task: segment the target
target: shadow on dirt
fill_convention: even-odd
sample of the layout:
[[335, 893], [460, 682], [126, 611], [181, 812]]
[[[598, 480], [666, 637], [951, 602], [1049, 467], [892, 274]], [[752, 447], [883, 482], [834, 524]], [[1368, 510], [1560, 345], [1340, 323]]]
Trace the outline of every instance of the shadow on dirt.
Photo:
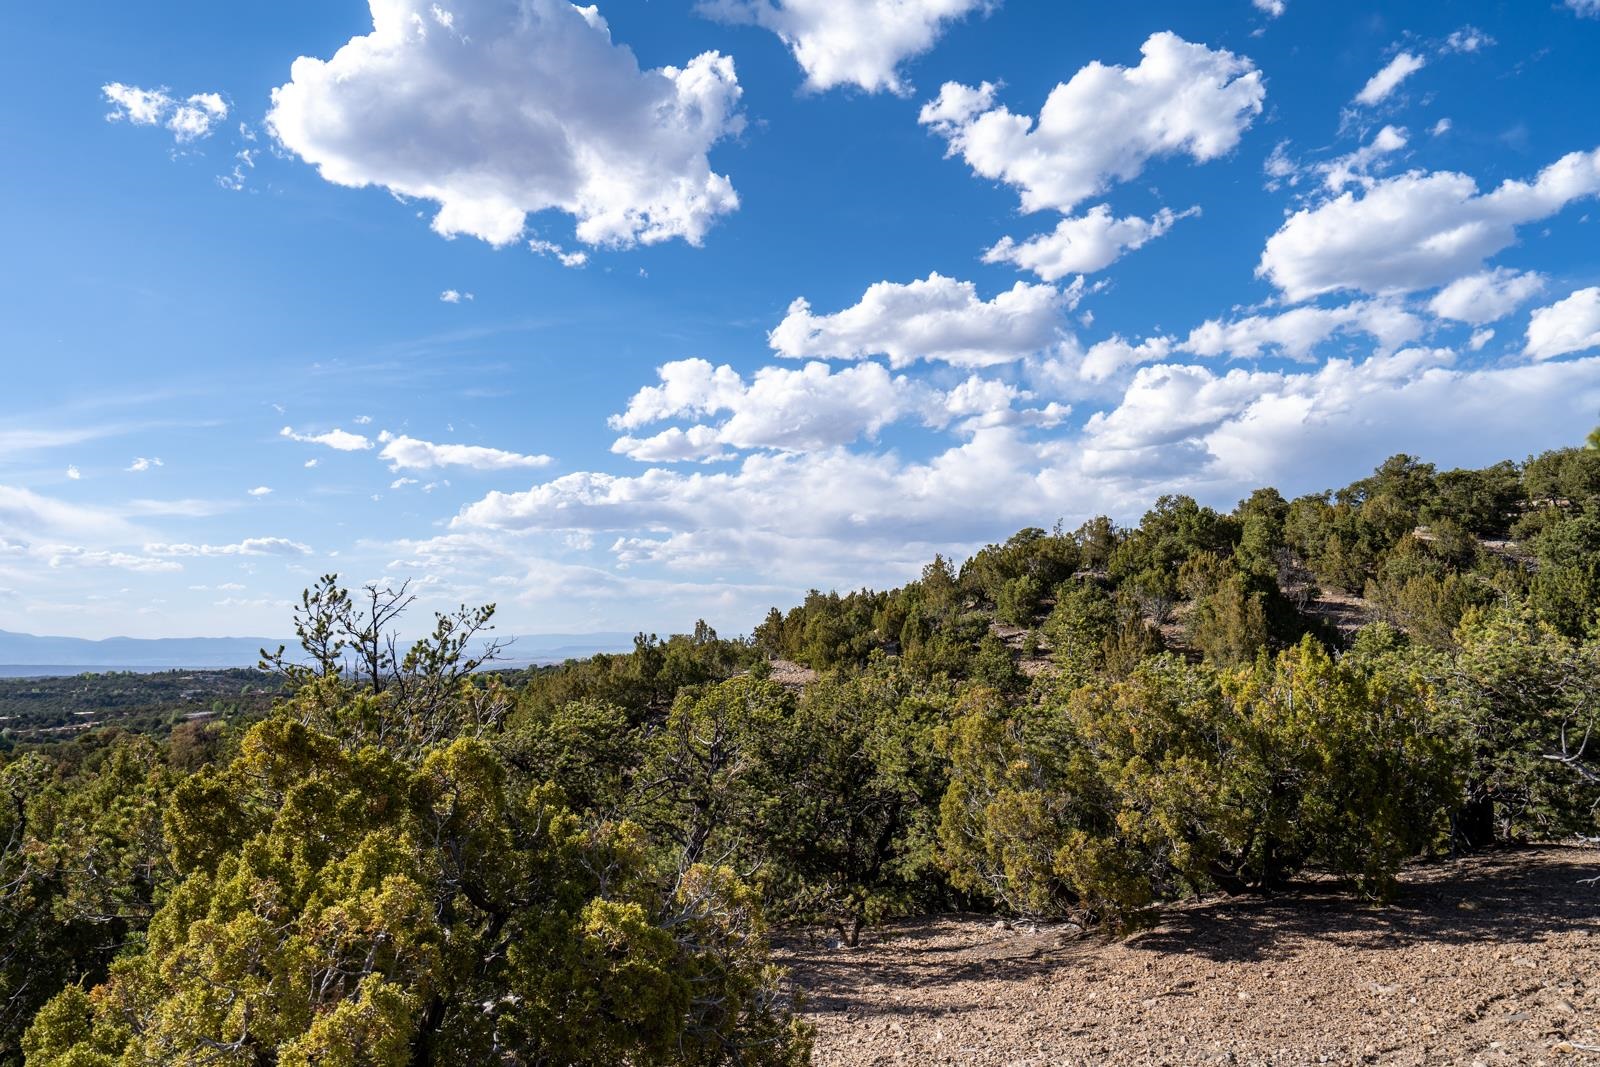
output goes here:
[[[1311, 882], [1275, 896], [1223, 898], [1174, 907], [1154, 927], [1127, 937], [1119, 946], [1124, 952], [1199, 956], [1217, 962], [1268, 961], [1290, 957], [1309, 940], [1332, 941], [1356, 950], [1380, 950], [1420, 943], [1447, 945], [1492, 941], [1506, 945], [1527, 944], [1584, 928], [1600, 939], [1600, 883], [1581, 884], [1600, 873], [1600, 850], [1552, 848], [1497, 852], [1412, 869], [1403, 878], [1403, 891], [1393, 903], [1378, 906], [1331, 881]], [[910, 991], [928, 984], [1025, 982], [1063, 967], [1094, 966], [1094, 955], [1107, 947], [1108, 938], [1058, 926], [996, 926], [993, 916], [940, 916], [891, 924], [871, 939], [871, 947], [894, 951], [819, 951], [790, 940], [794, 953], [780, 952], [813, 1011], [848, 1011], [868, 986]], [[984, 929], [980, 937], [952, 945], [946, 935], [952, 921]], [[936, 1014], [960, 1013], [972, 1006], [959, 1000], [942, 1005]], [[884, 1015], [911, 1014], [913, 1009], [890, 1003], [875, 1009]]]
[[[1173, 910], [1158, 927], [1129, 939], [1129, 948], [1203, 955], [1222, 962], [1273, 959], [1291, 950], [1296, 939], [1328, 939], [1362, 949], [1378, 949], [1420, 942], [1445, 945], [1492, 940], [1506, 944], [1531, 943], [1552, 934], [1587, 928], [1600, 937], [1600, 884], [1581, 884], [1600, 873], [1600, 852], [1584, 853], [1568, 849], [1522, 849], [1481, 855], [1441, 865], [1414, 868], [1404, 879], [1404, 889], [1394, 902], [1379, 906], [1328, 884], [1314, 884], [1273, 897], [1234, 898], [1210, 905]], [[1532, 864], [1527, 860], [1542, 851], [1554, 856]], [[1571, 857], [1592, 855], [1590, 864]]]

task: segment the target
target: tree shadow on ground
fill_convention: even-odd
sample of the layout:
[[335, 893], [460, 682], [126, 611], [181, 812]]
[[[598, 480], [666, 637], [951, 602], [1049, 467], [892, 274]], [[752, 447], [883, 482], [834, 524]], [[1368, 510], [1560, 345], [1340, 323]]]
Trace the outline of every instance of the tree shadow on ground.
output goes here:
[[[1170, 910], [1157, 927], [1129, 938], [1128, 947], [1162, 953], [1198, 954], [1220, 962], [1267, 960], [1293, 954], [1297, 940], [1333, 940], [1359, 949], [1379, 949], [1421, 942], [1446, 945], [1493, 940], [1507, 944], [1528, 943], [1583, 927], [1600, 936], [1600, 884], [1581, 884], [1600, 872], [1600, 853], [1561, 848], [1500, 851], [1442, 864], [1414, 868], [1403, 877], [1401, 892], [1390, 903], [1378, 905], [1331, 881], [1309, 883], [1270, 897], [1241, 897]], [[1540, 851], [1550, 853], [1535, 863], [1528, 860]]]
[[[963, 983], [1021, 982], [1061, 967], [1074, 948], [1064, 943], [1058, 928], [1042, 927], [1036, 932], [1009, 928], [993, 930], [992, 935], [952, 944], [947, 941], [952, 922], [988, 929], [996, 922], [994, 916], [942, 915], [897, 922], [879, 932], [879, 936], [859, 949], [805, 950], [781, 954], [797, 988], [804, 990], [809, 1009], [823, 1012], [851, 1010], [870, 987], [910, 991], [932, 983], [950, 987]], [[928, 1006], [889, 1004], [875, 1006], [874, 1015], [930, 1015]], [[959, 1014], [981, 1004], [956, 998], [940, 1005], [931, 1015]]]
[[[1600, 873], [1600, 851], [1553, 847], [1485, 853], [1461, 860], [1415, 867], [1402, 876], [1402, 891], [1393, 902], [1379, 906], [1333, 880], [1311, 880], [1274, 896], [1222, 898], [1172, 907], [1155, 926], [1122, 940], [1124, 951], [1193, 955], [1217, 962], [1267, 961], [1291, 957], [1309, 941], [1334, 941], [1354, 949], [1379, 950], [1419, 943], [1446, 945], [1493, 941], [1508, 945], [1528, 943], [1585, 928], [1600, 938], [1600, 884], [1581, 884]], [[1103, 933], [1081, 934], [1069, 926], [996, 927], [994, 916], [934, 916], [891, 924], [859, 950], [806, 948], [801, 938], [791, 938], [780, 955], [812, 1011], [853, 1011], [869, 988], [911, 991], [930, 982], [951, 986], [1021, 983], [1061, 968], [1087, 964], [1114, 939]], [[874, 1015], [929, 1015], [928, 1007], [890, 1003], [874, 1006]], [[940, 1005], [934, 1015], [957, 1014], [979, 1004], [960, 996]], [[952, 923], [977, 928], [978, 933], [951, 939]]]

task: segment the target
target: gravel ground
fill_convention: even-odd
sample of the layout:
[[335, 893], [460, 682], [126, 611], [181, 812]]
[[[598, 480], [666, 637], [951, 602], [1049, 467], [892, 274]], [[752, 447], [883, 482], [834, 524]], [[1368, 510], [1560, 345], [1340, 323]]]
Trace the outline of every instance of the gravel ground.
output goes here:
[[1321, 883], [1271, 899], [1226, 899], [1174, 908], [1160, 925], [1121, 942], [1080, 936], [1070, 927], [996, 925], [992, 917], [949, 916], [894, 925], [854, 950], [796, 939], [780, 951], [817, 1029], [816, 1063], [822, 1067], [909, 1064], [977, 1064], [1016, 1067], [1076, 1064], [1594, 1064], [1600, 1067], [1600, 884], [1579, 884], [1600, 874], [1600, 849], [1549, 847], [1480, 856], [1411, 870], [1397, 904], [1375, 908]]

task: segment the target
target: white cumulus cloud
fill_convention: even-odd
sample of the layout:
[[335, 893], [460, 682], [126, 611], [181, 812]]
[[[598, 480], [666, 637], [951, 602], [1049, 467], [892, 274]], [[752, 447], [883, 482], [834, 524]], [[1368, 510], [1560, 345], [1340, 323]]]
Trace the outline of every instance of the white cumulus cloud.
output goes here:
[[1562, 355], [1600, 347], [1600, 286], [1576, 290], [1566, 298], [1532, 312], [1526, 333], [1525, 353], [1534, 360], [1548, 360]]
[[657, 467], [631, 477], [592, 472], [567, 475], [520, 493], [495, 492], [464, 508], [452, 525], [459, 529], [631, 531], [647, 529], [705, 531], [771, 535], [789, 542], [849, 538], [920, 540], [932, 528], [945, 531], [965, 525], [972, 536], [997, 522], [996, 514], [979, 515], [993, 502], [1009, 498], [1003, 509], [1008, 518], [1039, 503], [1022, 504], [1034, 481], [1027, 469], [1036, 453], [1010, 427], [978, 431], [971, 440], [921, 464], [905, 464], [889, 454], [860, 454], [842, 448], [808, 453], [762, 452], [749, 455], [733, 471], [689, 474]]
[[1429, 302], [1429, 309], [1439, 318], [1480, 325], [1504, 318], [1541, 291], [1546, 283], [1545, 276], [1535, 271], [1521, 272], [1505, 268], [1496, 268], [1459, 279], [1442, 288]]
[[522, 235], [528, 214], [553, 209], [575, 217], [577, 239], [593, 245], [623, 246], [681, 238], [697, 245], [716, 218], [738, 207], [731, 180], [712, 170], [707, 155], [713, 145], [742, 128], [733, 60], [710, 51], [682, 65], [643, 70], [628, 47], [615, 43], [597, 7], [580, 7], [561, 0], [450, 0], [448, 8], [422, 0], [371, 0], [373, 32], [353, 38], [327, 60], [304, 56], [293, 63], [290, 81], [274, 90], [266, 124], [283, 146], [317, 167], [327, 181], [350, 187], [381, 186], [396, 194], [438, 202], [433, 228], [444, 236], [463, 234], [504, 246]]
[[1051, 209], [1067, 213], [1084, 200], [1103, 192], [1114, 182], [1134, 179], [1151, 158], [1182, 154], [1202, 163], [1229, 152], [1262, 109], [1265, 92], [1261, 73], [1248, 58], [1187, 41], [1170, 32], [1158, 32], [1143, 42], [1141, 63], [1131, 68], [1092, 62], [1051, 91], [1036, 120], [996, 105], [997, 87], [987, 82], [975, 88], [953, 82], [944, 84], [938, 98], [923, 107], [919, 120], [948, 140], [951, 155], [960, 155], [979, 175], [1017, 187], [1024, 211]]
[[882, 354], [897, 368], [923, 359], [973, 368], [1012, 362], [1054, 346], [1060, 340], [1063, 314], [1073, 305], [1073, 293], [1050, 285], [1021, 283], [987, 301], [981, 300], [974, 284], [931, 273], [928, 278], [908, 283], [878, 282], [869, 287], [856, 305], [832, 314], [816, 315], [803, 297], [792, 302], [784, 319], [768, 335], [773, 350], [788, 358], [859, 359]]
[[1337, 334], [1367, 334], [1377, 340], [1379, 352], [1387, 352], [1419, 338], [1424, 332], [1423, 322], [1396, 302], [1375, 300], [1357, 302], [1334, 308], [1302, 307], [1271, 315], [1254, 315], [1231, 321], [1209, 320], [1193, 330], [1178, 350], [1204, 357], [1226, 356], [1250, 360], [1270, 351], [1295, 360], [1307, 360], [1318, 346]]
[[1441, 50], [1446, 53], [1475, 53], [1496, 43], [1494, 39], [1474, 26], [1466, 25], [1451, 33], [1447, 38]]
[[1379, 293], [1405, 292], [1443, 285], [1481, 269], [1485, 260], [1515, 242], [1517, 226], [1550, 216], [1573, 201], [1600, 193], [1600, 149], [1568, 154], [1540, 171], [1533, 181], [1507, 180], [1490, 192], [1481, 194], [1474, 179], [1462, 173], [1413, 171], [1374, 182], [1359, 196], [1349, 189], [1334, 199], [1295, 211], [1267, 241], [1257, 272], [1295, 301], [1342, 289]]
[[1352, 183], [1370, 187], [1372, 180], [1369, 175], [1373, 168], [1385, 162], [1388, 156], [1405, 148], [1408, 142], [1408, 134], [1405, 129], [1386, 125], [1374, 137], [1372, 141], [1347, 154], [1317, 166], [1315, 170], [1322, 175], [1325, 188], [1336, 194]]
[[617, 439], [611, 447], [613, 452], [644, 463], [712, 462], [733, 458], [733, 453], [726, 448], [716, 427], [705, 425], [694, 425], [686, 428], [670, 427], [650, 436], [640, 437], [625, 435]]
[[1124, 252], [1137, 249], [1166, 233], [1177, 220], [1200, 212], [1196, 207], [1179, 214], [1164, 208], [1149, 219], [1133, 216], [1116, 218], [1108, 206], [1100, 203], [1081, 216], [1063, 218], [1052, 231], [1018, 242], [1008, 236], [989, 249], [982, 258], [985, 263], [1009, 263], [1032, 272], [1045, 281], [1056, 281], [1071, 274], [1085, 274], [1101, 270], [1115, 262]]
[[1117, 408], [1089, 418], [1080, 443], [1084, 470], [1105, 477], [1182, 484], [1201, 495], [1209, 480], [1237, 488], [1273, 484], [1292, 492], [1338, 484], [1396, 451], [1406, 451], [1453, 465], [1478, 465], [1547, 448], [1581, 437], [1600, 398], [1600, 360], [1462, 370], [1449, 350], [1404, 349], [1394, 354], [1359, 360], [1334, 359], [1308, 372], [1231, 371], [1220, 375], [1205, 367], [1162, 365], [1140, 370]]
[[657, 369], [660, 385], [643, 387], [636, 392], [623, 413], [611, 416], [608, 422], [613, 429], [634, 429], [663, 419], [681, 416], [700, 416], [730, 409], [744, 393], [745, 386], [741, 376], [728, 365], [716, 367], [704, 359], [695, 358], [668, 362]]
[[611, 451], [645, 462], [704, 461], [728, 458], [736, 450], [817, 451], [874, 436], [885, 426], [916, 412], [933, 421], [940, 419], [931, 410], [942, 401], [935, 391], [904, 376], [893, 376], [880, 364], [871, 361], [835, 371], [827, 364], [813, 361], [800, 368], [763, 367], [747, 383], [729, 366], [712, 369], [703, 359], [664, 364], [657, 372], [663, 384], [644, 388], [633, 397], [626, 412], [611, 419], [613, 426], [639, 426], [649, 421], [682, 416], [701, 417], [728, 413], [728, 417], [716, 425], [674, 426], [649, 437], [622, 436]]
[[989, 10], [995, 0], [700, 0], [698, 11], [723, 21], [756, 24], [777, 34], [788, 46], [806, 74], [806, 87], [814, 92], [851, 84], [868, 92], [884, 90], [901, 95], [911, 90], [899, 69], [904, 61], [930, 50], [948, 24], [973, 12]]
[[172, 133], [177, 144], [186, 144], [209, 136], [227, 117], [229, 110], [227, 103], [219, 94], [212, 92], [197, 93], [181, 99], [173, 97], [167, 88], [145, 89], [113, 81], [102, 86], [102, 94], [114, 107], [106, 116], [109, 121], [126, 121], [133, 125], [162, 125]]
[[1171, 355], [1173, 347], [1171, 338], [1160, 336], [1146, 339], [1136, 344], [1117, 336], [1093, 344], [1085, 353], [1078, 368], [1078, 375], [1082, 380], [1098, 383], [1110, 380], [1129, 368], [1165, 360]]
[[[838, 447], [804, 452], [760, 451], [720, 469], [653, 467], [632, 476], [585, 470], [535, 484], [522, 492], [492, 492], [460, 510], [448, 538], [513, 547], [532, 535], [610, 537], [617, 567], [653, 564], [722, 581], [744, 572], [806, 584], [902, 581], [940, 545], [973, 548], [1001, 530], [1065, 519], [1069, 526], [1099, 512], [1132, 519], [1160, 492], [1186, 492], [1227, 507], [1258, 485], [1275, 484], [1292, 494], [1342, 484], [1396, 451], [1409, 451], [1448, 465], [1476, 465], [1582, 438], [1600, 401], [1600, 358], [1462, 370], [1448, 350], [1404, 349], [1393, 354], [1274, 372], [1160, 364], [1141, 368], [1107, 411], [1091, 415], [1084, 428], [1037, 441], [1023, 425], [978, 426], [968, 438], [924, 459], [906, 459], [893, 450]], [[1011, 387], [980, 378], [947, 399], [951, 408], [994, 409]]]
[[370, 450], [373, 443], [364, 436], [338, 428], [318, 434], [297, 433], [292, 427], [286, 426], [279, 431], [279, 436], [298, 442], [322, 445], [336, 450], [348, 452]]

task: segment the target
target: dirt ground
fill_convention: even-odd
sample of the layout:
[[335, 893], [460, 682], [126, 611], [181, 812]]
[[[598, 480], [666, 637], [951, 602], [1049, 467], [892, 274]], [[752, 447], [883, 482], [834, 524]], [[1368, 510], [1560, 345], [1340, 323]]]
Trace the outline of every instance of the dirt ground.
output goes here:
[[1224, 899], [1174, 908], [1159, 926], [1122, 941], [1080, 936], [1072, 927], [997, 925], [992, 917], [952, 916], [892, 925], [854, 950], [796, 938], [781, 951], [818, 1032], [815, 1061], [821, 1067], [916, 1064], [1008, 1065], [1195, 1064], [1594, 1064], [1600, 1067], [1600, 883], [1580, 884], [1600, 874], [1600, 848], [1549, 847], [1479, 856], [1409, 871], [1401, 899], [1387, 907], [1373, 907], [1323, 884], [1269, 899]]

